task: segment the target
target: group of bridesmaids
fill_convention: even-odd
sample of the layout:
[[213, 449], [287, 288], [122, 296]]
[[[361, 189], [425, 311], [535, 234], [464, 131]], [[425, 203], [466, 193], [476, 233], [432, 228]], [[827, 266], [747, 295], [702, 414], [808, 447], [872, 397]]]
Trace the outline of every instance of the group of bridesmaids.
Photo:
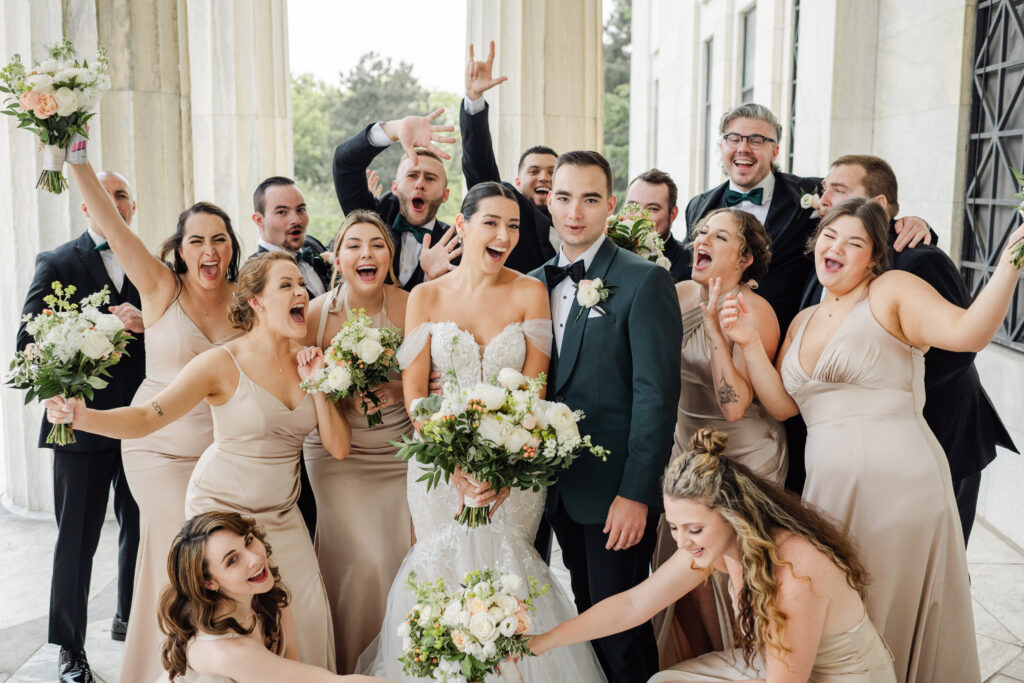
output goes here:
[[[978, 349], [993, 336], [1018, 281], [1008, 251], [970, 310], [955, 308], [913, 275], [886, 271], [888, 218], [877, 202], [850, 199], [824, 217], [810, 246], [827, 295], [823, 303], [801, 312], [783, 336], [772, 308], [754, 290], [771, 257], [766, 229], [751, 215], [735, 209], [716, 210], [703, 219], [695, 232], [693, 278], [676, 286], [684, 328], [681, 393], [672, 462], [665, 478], [666, 514], [653, 585], [662, 589], [652, 603], [650, 584], [637, 595], [651, 614], [661, 610], [659, 644], [667, 665], [713, 650], [779, 647], [781, 636], [749, 613], [750, 594], [784, 587], [744, 586], [753, 569], [728, 565], [732, 546], [724, 542], [706, 563], [691, 538], [700, 512], [672, 502], [694, 500], [733, 524], [735, 544], [744, 513], [729, 510], [736, 500], [718, 500], [725, 480], [776, 512], [758, 517], [781, 531], [767, 539], [774, 564], [820, 571], [807, 554], [822, 551], [842, 574], [828, 599], [847, 606], [819, 625], [814, 653], [832, 636], [872, 632], [853, 597], [862, 590], [867, 614], [893, 653], [899, 680], [969, 680], [977, 674], [977, 656], [961, 656], [954, 643], [973, 651], [974, 633], [965, 555], [945, 458], [921, 417], [922, 348]], [[185, 211], [158, 259], [129, 231], [88, 164], [71, 166], [83, 199], [142, 298], [147, 350], [147, 377], [129, 409], [90, 411], [79, 401], [50, 405], [52, 418], [73, 417], [75, 428], [122, 438], [126, 472], [140, 509], [142, 536], [122, 680], [153, 681], [166, 671], [160, 655], [167, 635], [157, 624], [158, 594], [167, 583], [168, 553], [187, 518], [203, 513], [205, 548], [209, 560], [215, 531], [231, 530], [222, 557], [250, 553], [263, 533], [222, 515], [256, 517], [274, 551], [274, 564], [287, 579], [297, 642], [281, 644], [308, 664], [349, 673], [379, 627], [389, 586], [414, 539], [406, 499], [406, 464], [396, 459], [391, 441], [411, 431], [399, 376], [382, 389], [384, 426], [371, 429], [353, 404], [334, 405], [298, 385], [322, 364], [322, 351], [353, 309], [363, 308], [377, 326], [403, 329], [408, 293], [388, 283], [394, 251], [386, 227], [372, 212], [351, 212], [333, 242], [333, 259], [340, 284], [310, 303], [292, 256], [274, 251], [239, 266], [239, 246], [226, 213], [202, 202]], [[858, 550], [817, 521], [798, 523], [799, 514], [770, 495], [787, 473], [785, 437], [779, 421], [799, 412], [808, 424], [806, 500], [849, 528]], [[574, 624], [540, 637], [535, 651], [607, 633], [609, 606], [601, 602]], [[320, 519], [313, 544], [296, 507], [299, 450], [304, 451]], [[717, 578], [705, 584], [694, 573], [685, 586], [663, 584], [698, 565]], [[712, 668], [687, 670], [690, 680], [721, 680]], [[732, 604], [739, 602], [741, 631], [733, 634]], [[776, 626], [787, 621], [783, 609], [767, 609]], [[811, 543], [812, 551], [786, 540], [794, 534]], [[263, 568], [243, 581], [266, 581]], [[1009, 238], [1010, 246], [1024, 237], [1024, 227]], [[869, 637], [870, 657], [881, 656]]]

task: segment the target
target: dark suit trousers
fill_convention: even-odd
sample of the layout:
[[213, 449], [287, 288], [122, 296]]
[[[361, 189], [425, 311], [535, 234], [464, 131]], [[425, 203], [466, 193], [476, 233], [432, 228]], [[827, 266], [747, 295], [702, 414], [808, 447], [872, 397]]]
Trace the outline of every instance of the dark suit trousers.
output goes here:
[[953, 482], [953, 489], [961, 522], [965, 546], [967, 546], [974, 523], [982, 476], [982, 472], [978, 472]]
[[84, 649], [87, 621], [88, 598], [93, 562], [106, 512], [109, 490], [113, 485], [115, 514], [120, 526], [118, 547], [117, 616], [126, 622], [129, 617], [139, 539], [139, 511], [130, 491], [122, 465], [120, 449], [95, 452], [75, 452], [54, 448], [54, 501], [58, 533], [55, 545], [51, 585], [48, 642], [70, 649]]
[[[577, 608], [580, 613], [606, 598], [634, 587], [649, 577], [650, 565], [657, 538], [658, 515], [649, 516], [641, 543], [622, 551], [606, 550], [607, 534], [603, 533], [603, 524], [579, 524], [571, 519], [560, 500], [556, 509], [549, 519], [562, 551], [563, 561], [570, 572], [572, 587]], [[610, 683], [644, 683], [658, 671], [658, 654], [652, 625], [649, 621], [633, 629], [593, 641], [597, 656]]]

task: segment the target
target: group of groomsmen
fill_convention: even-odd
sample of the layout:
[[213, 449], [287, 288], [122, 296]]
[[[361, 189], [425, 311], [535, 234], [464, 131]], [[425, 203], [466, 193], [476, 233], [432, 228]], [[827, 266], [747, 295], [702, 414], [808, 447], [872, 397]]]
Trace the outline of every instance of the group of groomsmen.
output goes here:
[[[820, 302], [822, 294], [804, 247], [817, 226], [818, 211], [801, 205], [802, 195], [819, 193], [823, 210], [848, 197], [876, 198], [890, 213], [892, 267], [920, 275], [955, 305], [967, 306], [971, 299], [957, 268], [945, 253], [931, 243], [935, 236], [922, 220], [898, 223], [898, 185], [891, 167], [877, 156], [851, 155], [836, 158], [825, 177], [801, 177], [780, 171], [776, 163], [782, 129], [772, 111], [758, 104], [740, 104], [722, 116], [720, 150], [726, 182], [690, 199], [683, 212], [687, 236], [705, 213], [728, 205], [750, 212], [764, 224], [771, 239], [772, 262], [757, 291], [774, 307], [783, 332], [799, 309]], [[115, 510], [120, 524], [118, 600], [112, 635], [121, 640], [129, 614], [138, 532], [137, 509], [126, 484], [117, 441], [82, 433], [75, 444], [54, 449], [54, 494], [58, 530], [51, 588], [49, 641], [61, 646], [61, 681], [92, 681], [83, 651], [90, 570], [112, 484], [115, 492]], [[456, 265], [459, 252], [453, 229], [435, 216], [449, 194], [443, 160], [430, 150], [418, 149], [415, 162], [407, 155], [400, 161], [391, 190], [378, 197], [367, 187], [367, 173], [376, 156], [397, 140], [398, 121], [372, 123], [337, 148], [332, 165], [335, 187], [342, 210], [374, 209], [389, 227], [395, 247], [393, 267], [403, 289], [443, 275]], [[973, 522], [982, 471], [996, 456], [996, 445], [1016, 450], [980, 382], [972, 354], [931, 349], [925, 356], [926, 403], [923, 415], [947, 454], [966, 542]], [[108, 285], [119, 315], [139, 334], [107, 389], [97, 392], [93, 405], [106, 409], [128, 404], [145, 371], [138, 295], [109, 251], [98, 251], [103, 230], [90, 220], [89, 229], [79, 237], [37, 257], [35, 277], [27, 295], [24, 314], [40, 313], [52, 279], [75, 285], [82, 296]], [[330, 287], [331, 266], [319, 256], [326, 247], [306, 232], [309, 219], [301, 189], [289, 178], [274, 175], [255, 189], [253, 221], [260, 233], [258, 252], [284, 250], [294, 254], [313, 298]], [[548, 207], [558, 155], [551, 147], [537, 145], [523, 151], [512, 184], [520, 210], [519, 242], [505, 265], [526, 274], [559, 257], [560, 239]], [[467, 186], [503, 179], [494, 157], [484, 91], [506, 80], [489, 78], [494, 46], [487, 62], [471, 62], [485, 77], [467, 80], [467, 93], [460, 109], [463, 175]], [[689, 278], [692, 253], [670, 231], [679, 213], [678, 188], [669, 174], [652, 168], [630, 180], [623, 204], [636, 204], [650, 212], [671, 263], [670, 274], [675, 281]], [[787, 423], [791, 472], [786, 486], [799, 494], [803, 485], [803, 428], [798, 417]], [[622, 674], [634, 643], [627, 634], [617, 655], [615, 646], [598, 654], [611, 680], [645, 680], [653, 671]], [[126, 179], [109, 171], [100, 178], [130, 224], [136, 206]], [[316, 512], [306, 477], [299, 505], [312, 532]], [[538, 534], [537, 548], [547, 560], [550, 553], [550, 527], [544, 524]], [[654, 543], [639, 543], [645, 564]], [[44, 421], [38, 446], [44, 447], [49, 425]], [[582, 611], [590, 602], [589, 596], [575, 596]], [[32, 341], [21, 329], [18, 349]], [[103, 457], [80, 457], [83, 451]]]

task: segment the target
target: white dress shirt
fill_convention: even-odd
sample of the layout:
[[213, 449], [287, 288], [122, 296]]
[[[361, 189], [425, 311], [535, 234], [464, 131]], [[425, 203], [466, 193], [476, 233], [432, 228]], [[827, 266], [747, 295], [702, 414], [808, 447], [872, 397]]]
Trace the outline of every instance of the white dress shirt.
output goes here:
[[[321, 279], [311, 264], [297, 259], [296, 263], [305, 281], [306, 288], [312, 298], [322, 295], [326, 290]], [[268, 243], [261, 239], [257, 245], [268, 251], [278, 251], [287, 253], [295, 257], [295, 252], [289, 251], [279, 246]]]
[[767, 217], [774, 191], [775, 183], [775, 177], [773, 172], [769, 172], [767, 176], [759, 183], [749, 190], [743, 190], [737, 186], [730, 180], [728, 188], [738, 192], [748, 192], [758, 188], [763, 188], [762, 203], [758, 205], [745, 199], [733, 207], [751, 213], [764, 225]]
[[[112, 249], [107, 249], [99, 253], [106, 271], [119, 294], [122, 289], [125, 277], [125, 273], [118, 261]], [[105, 239], [89, 227], [88, 233], [96, 246], [106, 243]]]
[[[551, 300], [551, 310], [556, 347], [560, 353], [565, 328], [575, 295], [575, 288], [571, 278], [567, 277], [552, 289], [550, 294]], [[603, 236], [572, 262], [566, 256], [563, 250], [559, 248], [559, 256], [557, 264], [561, 268], [575, 262], [582, 260], [586, 271], [590, 266], [596, 254], [604, 242]]]

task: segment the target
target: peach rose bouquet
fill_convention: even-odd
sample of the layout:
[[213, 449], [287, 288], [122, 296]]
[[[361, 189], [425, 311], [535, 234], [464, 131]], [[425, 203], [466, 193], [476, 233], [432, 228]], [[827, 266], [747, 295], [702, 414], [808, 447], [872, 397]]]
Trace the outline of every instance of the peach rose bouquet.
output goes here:
[[[396, 635], [402, 639], [402, 663], [405, 674], [445, 683], [465, 683], [484, 680], [488, 674], [499, 673], [507, 683], [523, 681], [514, 661], [531, 654], [526, 633], [531, 626], [530, 612], [535, 599], [547, 593], [549, 586], [539, 586], [536, 578], [530, 577], [524, 582], [520, 577], [497, 568], [486, 568], [467, 573], [457, 590], [448, 590], [443, 578], [432, 582], [419, 582], [412, 571], [407, 579], [408, 586], [416, 595], [418, 601], [400, 625]], [[525, 591], [525, 598], [517, 597]]]
[[0, 72], [0, 91], [5, 97], [0, 111], [19, 120], [18, 128], [25, 128], [39, 136], [43, 149], [43, 170], [36, 185], [57, 195], [69, 187], [62, 172], [63, 164], [73, 137], [77, 135], [86, 137], [85, 124], [93, 116], [102, 92], [110, 89], [111, 83], [106, 71], [107, 57], [103, 48], [98, 48], [97, 57], [92, 63], [80, 58], [69, 40], [65, 39], [50, 48], [47, 59], [27, 71], [18, 53]]

